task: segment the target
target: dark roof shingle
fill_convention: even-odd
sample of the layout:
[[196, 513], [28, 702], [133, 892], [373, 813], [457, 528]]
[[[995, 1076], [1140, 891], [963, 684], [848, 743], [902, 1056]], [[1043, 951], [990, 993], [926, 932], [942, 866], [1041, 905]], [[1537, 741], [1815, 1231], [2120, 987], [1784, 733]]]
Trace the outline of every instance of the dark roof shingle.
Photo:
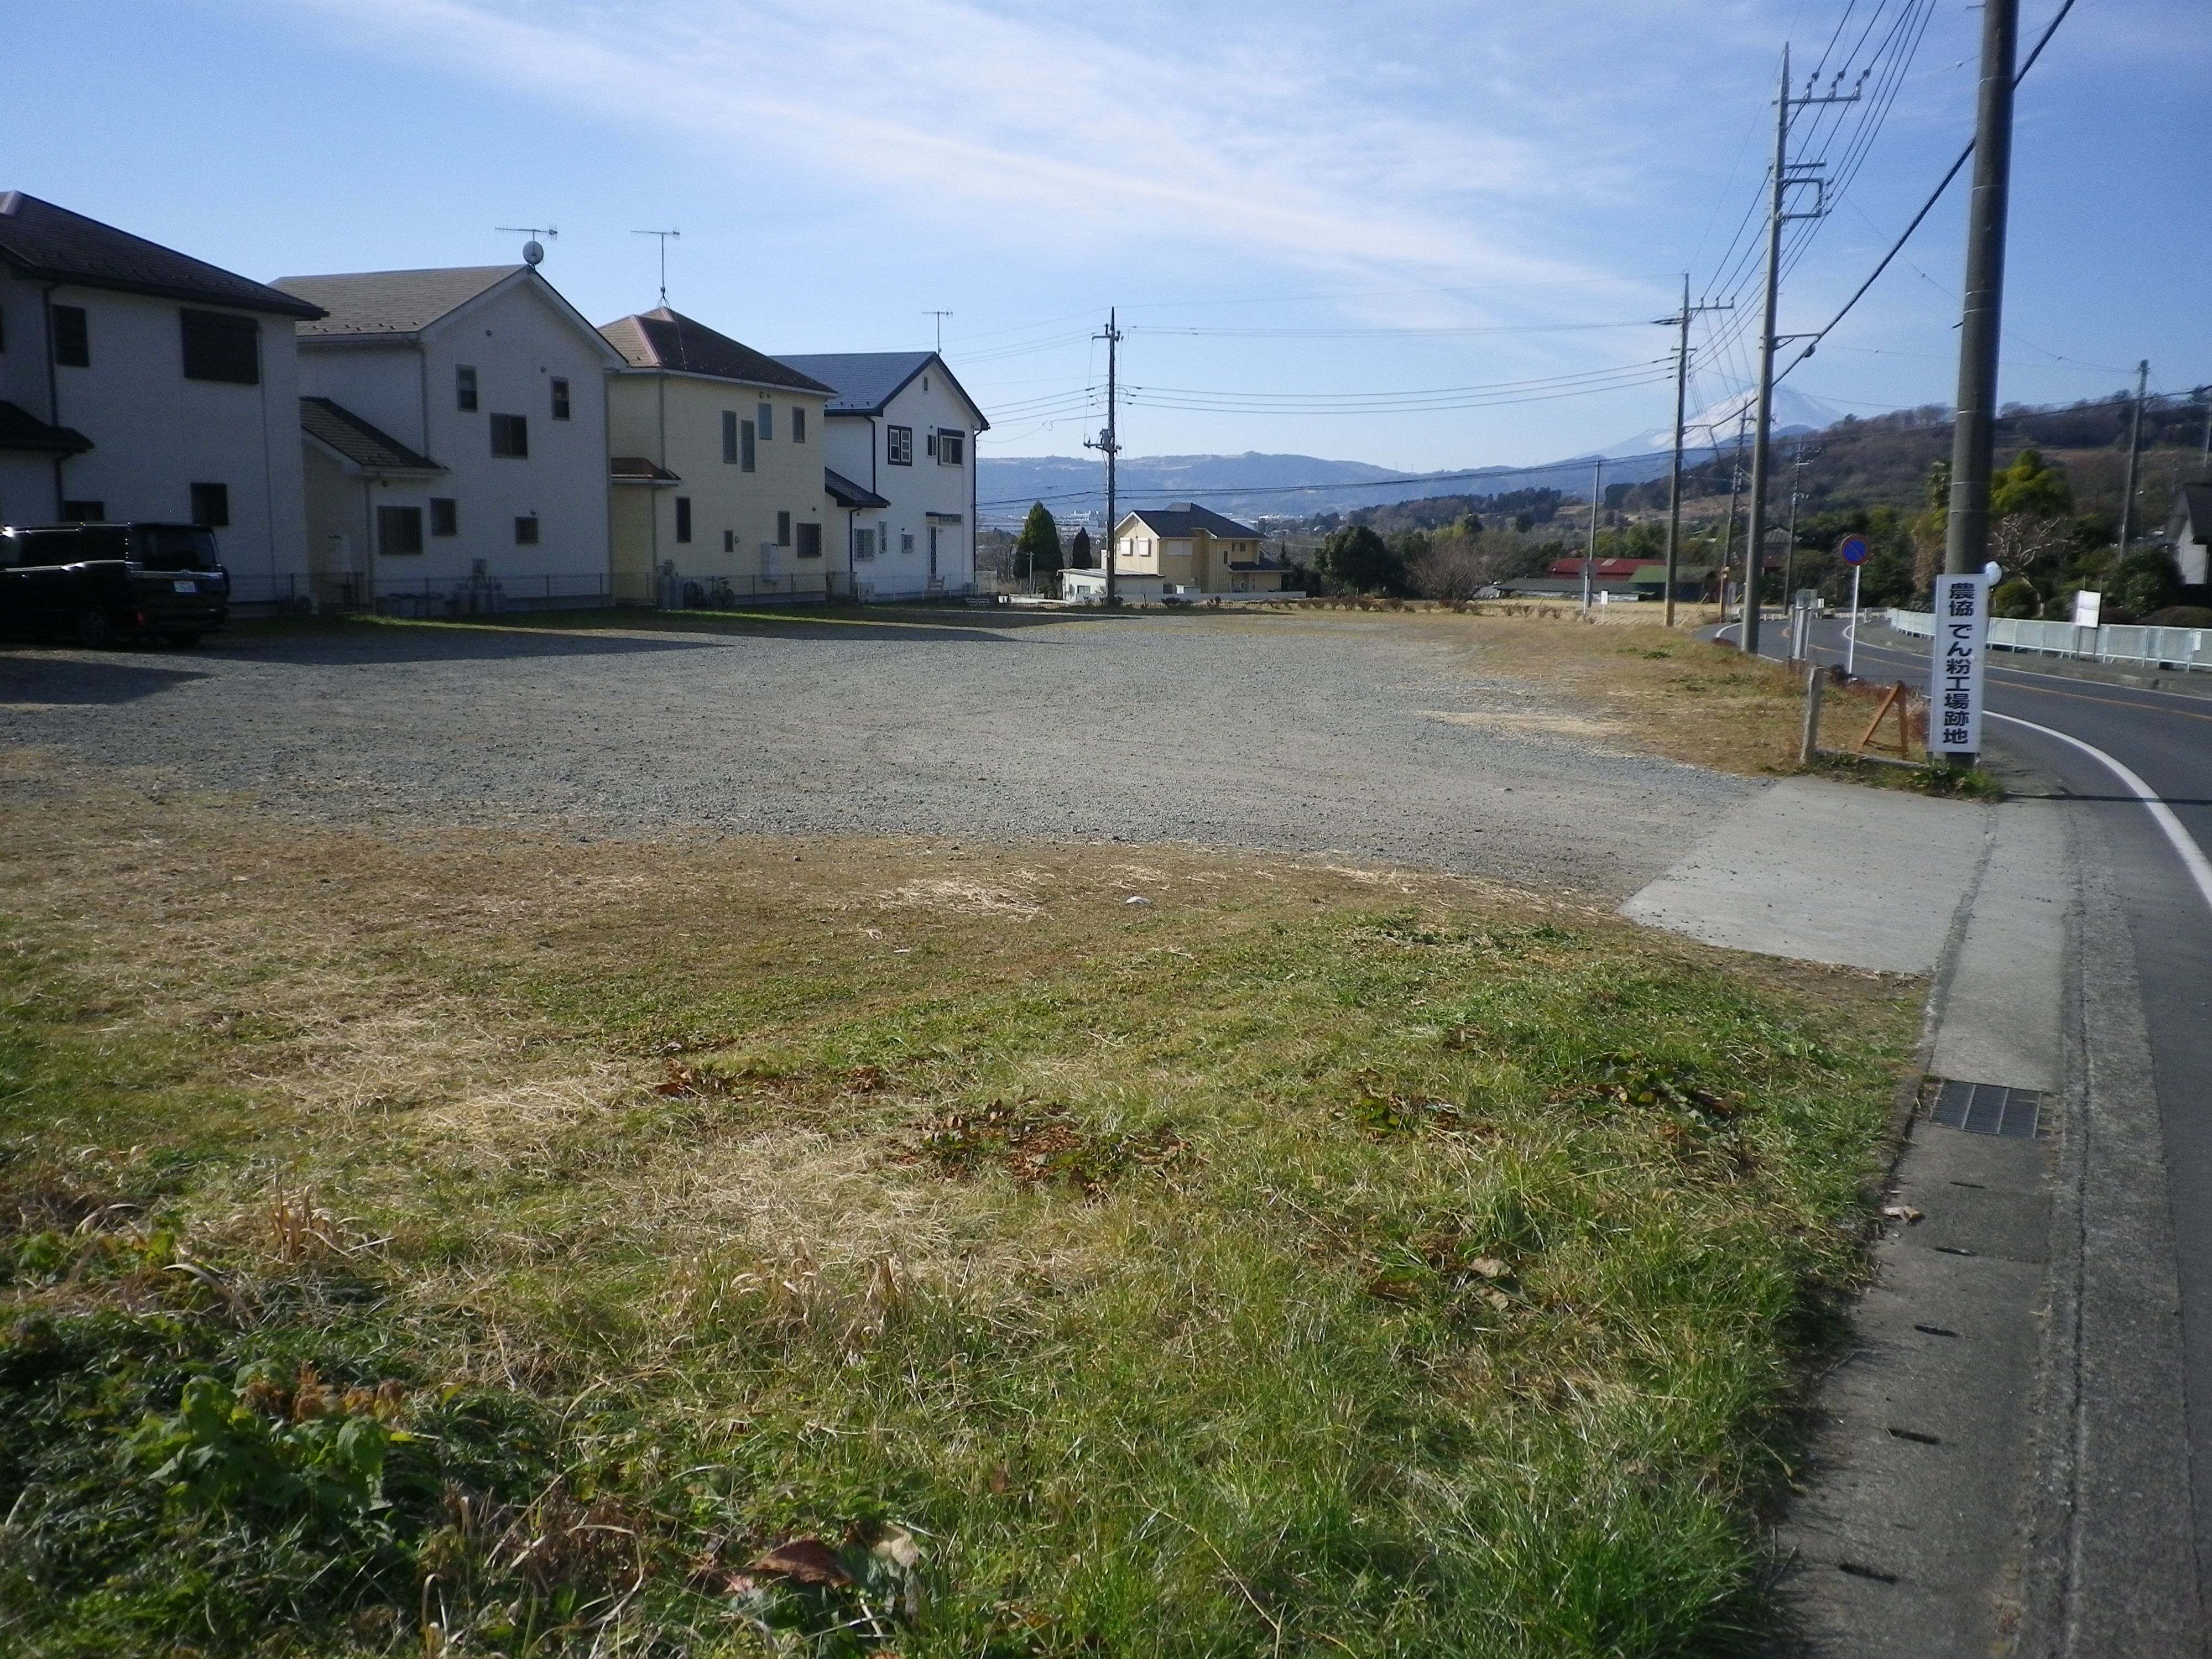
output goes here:
[[1133, 509], [1127, 516], [1138, 518], [1158, 536], [1165, 538], [1187, 537], [1201, 531], [1218, 538], [1260, 540], [1261, 532], [1212, 510], [1189, 502], [1177, 502], [1163, 508]]
[[833, 395], [834, 388], [697, 321], [664, 307], [649, 313], [623, 317], [600, 327], [599, 331], [632, 368], [689, 374], [780, 388]]
[[20, 191], [0, 193], [0, 259], [27, 276], [68, 284], [225, 306], [243, 310], [306, 319], [320, 314], [317, 307], [289, 295]]
[[825, 488], [828, 494], [841, 506], [849, 509], [889, 507], [890, 501], [866, 487], [860, 484], [832, 469], [825, 468]]
[[975, 410], [979, 430], [988, 430], [989, 423], [937, 352], [915, 352], [825, 354], [783, 356], [779, 361], [836, 390], [827, 412], [832, 414], [871, 415], [881, 413], [900, 390], [933, 365], [959, 397]]
[[368, 471], [442, 472], [447, 469], [409, 447], [327, 397], [305, 395], [300, 398], [302, 429], [309, 435]]
[[11, 402], [0, 400], [0, 451], [64, 455], [81, 453], [94, 447], [91, 441], [73, 428], [52, 425]]

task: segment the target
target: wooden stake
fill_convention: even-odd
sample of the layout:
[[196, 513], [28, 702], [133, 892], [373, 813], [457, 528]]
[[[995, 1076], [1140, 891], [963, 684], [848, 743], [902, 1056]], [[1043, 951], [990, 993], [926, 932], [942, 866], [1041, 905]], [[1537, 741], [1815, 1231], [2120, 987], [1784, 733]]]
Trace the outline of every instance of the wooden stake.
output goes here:
[[1868, 744], [1875, 737], [1882, 721], [1887, 715], [1893, 705], [1898, 702], [1905, 688], [1900, 681], [1891, 687], [1876, 709], [1873, 717], [1854, 748], [1854, 753], [1863, 753]]

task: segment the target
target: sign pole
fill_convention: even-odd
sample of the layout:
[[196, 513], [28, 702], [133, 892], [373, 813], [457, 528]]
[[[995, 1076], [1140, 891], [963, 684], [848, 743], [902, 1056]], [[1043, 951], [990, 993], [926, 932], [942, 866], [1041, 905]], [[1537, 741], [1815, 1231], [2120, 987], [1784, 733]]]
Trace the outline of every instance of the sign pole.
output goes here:
[[1851, 621], [1847, 634], [1846, 676], [1855, 673], [1856, 642], [1860, 623], [1860, 583], [1862, 568], [1870, 550], [1863, 536], [1854, 533], [1844, 537], [1837, 545], [1836, 551], [1850, 566], [1852, 574]]

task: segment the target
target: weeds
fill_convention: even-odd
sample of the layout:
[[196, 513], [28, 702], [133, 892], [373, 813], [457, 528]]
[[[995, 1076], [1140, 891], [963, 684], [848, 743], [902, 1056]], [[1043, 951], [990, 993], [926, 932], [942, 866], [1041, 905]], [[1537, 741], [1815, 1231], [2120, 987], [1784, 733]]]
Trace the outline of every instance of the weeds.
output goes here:
[[[1004, 856], [884, 842], [724, 842], [558, 848], [574, 882], [546, 886], [547, 847], [443, 832], [434, 845], [291, 830], [171, 799], [159, 826], [179, 878], [264, 859], [270, 871], [219, 918], [173, 916], [120, 871], [138, 807], [31, 804], [0, 944], [0, 1647], [46, 1656], [300, 1653], [875, 1655], [1659, 1655], [1728, 1650], [1761, 1629], [1758, 1513], [1793, 1457], [1786, 1412], [1828, 1307], [1855, 1281], [1894, 1071], [1915, 1030], [1912, 984], [1722, 955], [1547, 900], [1392, 872], [1404, 905], [1377, 915], [1373, 874], [1147, 849], [1144, 915], [1087, 848]], [[906, 899], [902, 893], [1048, 891], [1033, 911]]]

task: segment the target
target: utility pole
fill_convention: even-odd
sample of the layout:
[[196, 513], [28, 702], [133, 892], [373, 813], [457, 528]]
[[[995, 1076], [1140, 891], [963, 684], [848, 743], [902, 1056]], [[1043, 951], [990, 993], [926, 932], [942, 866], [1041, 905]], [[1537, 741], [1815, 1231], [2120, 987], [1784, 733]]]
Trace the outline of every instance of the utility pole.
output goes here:
[[1602, 457], [1594, 462], [1590, 522], [1582, 572], [1582, 608], [1586, 613], [1593, 604], [1594, 565], [1599, 514], [1601, 502]]
[[666, 282], [666, 252], [668, 240], [680, 239], [680, 230], [672, 228], [668, 230], [635, 230], [631, 234], [655, 237], [659, 244], [659, 306], [666, 307], [668, 298]]
[[934, 319], [935, 325], [935, 350], [941, 355], [942, 341], [942, 323], [945, 319], [953, 315], [954, 312], [949, 309], [933, 309], [925, 312]]
[[1725, 523], [1723, 550], [1718, 568], [1722, 586], [1723, 613], [1725, 617], [1725, 586], [1733, 557], [1733, 540], [1738, 501], [1744, 480], [1742, 467], [1742, 452], [1745, 441], [1745, 421], [1748, 413], [1747, 409], [1739, 418], [1738, 442], [1731, 469], [1731, 493], [1729, 511]]
[[1944, 566], [1947, 575], [1980, 572], [1987, 562], [1989, 501], [1998, 370], [2018, 28], [2018, 0], [1984, 0], [1972, 188], [1970, 202], [1955, 427]]
[[2141, 447], [2141, 433], [2148, 374], [2148, 360], [2141, 360], [2138, 365], [2138, 384], [2134, 401], [2128, 464], [2117, 556], [2122, 561], [2126, 557], [2132, 527], [2133, 510], [2138, 486]]
[[1689, 276], [1684, 273], [1682, 307], [1675, 317], [1659, 320], [1662, 325], [1679, 327], [1676, 371], [1676, 404], [1670, 484], [1669, 516], [1666, 559], [1665, 625], [1670, 629], [1674, 625], [1679, 562], [1682, 464], [1684, 444], [1689, 325], [1694, 315], [1705, 312], [1733, 309], [1733, 302], [1692, 306], [1689, 296]]
[[[1786, 44], [1782, 57], [1777, 98], [1777, 123], [1771, 176], [1759, 388], [1747, 530], [1747, 581], [1741, 642], [1743, 652], [1756, 655], [1759, 646], [1759, 603], [1766, 526], [1775, 351], [1780, 341], [1776, 331], [1784, 227], [1791, 220], [1819, 216], [1825, 210], [1825, 188], [1816, 163], [1793, 169], [1786, 156], [1792, 112], [1802, 107], [1859, 101], [1861, 90], [1841, 95], [1833, 90], [1842, 78], [1839, 72], [1826, 94], [1814, 94], [1810, 79], [1805, 94], [1793, 99], [1790, 88], [1790, 56]], [[1816, 191], [1816, 208], [1810, 215], [1789, 212], [1786, 194], [1793, 185], [1812, 185]]]
[[1109, 307], [1109, 325], [1103, 334], [1091, 337], [1105, 339], [1109, 346], [1108, 405], [1107, 422], [1096, 441], [1085, 441], [1085, 447], [1097, 448], [1104, 453], [1106, 463], [1106, 517], [1104, 559], [1106, 604], [1110, 607], [1118, 605], [1116, 514], [1116, 459], [1119, 448], [1117, 431], [1117, 348], [1121, 337], [1116, 324], [1116, 310]]
[[1785, 550], [1784, 594], [1785, 603], [1794, 603], [1794, 562], [1796, 545], [1796, 524], [1802, 471], [1808, 459], [1820, 454], [1816, 448], [1808, 456], [1802, 438], [1794, 448], [1788, 537]]

